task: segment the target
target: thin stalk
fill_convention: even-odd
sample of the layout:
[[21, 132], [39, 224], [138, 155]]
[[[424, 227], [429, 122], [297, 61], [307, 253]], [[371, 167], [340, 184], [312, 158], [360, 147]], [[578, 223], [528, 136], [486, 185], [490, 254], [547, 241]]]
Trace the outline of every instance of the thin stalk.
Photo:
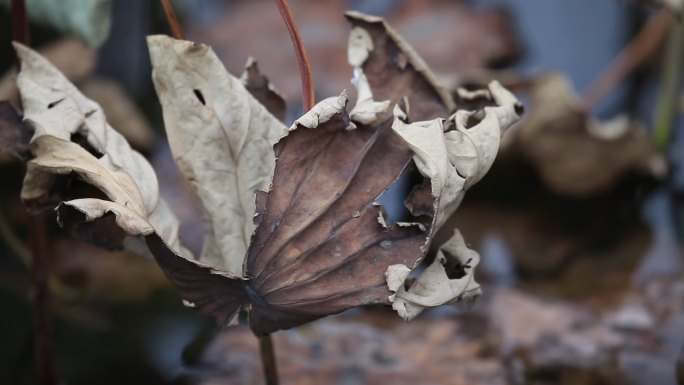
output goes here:
[[264, 336], [259, 338], [260, 353], [263, 366], [264, 374], [267, 385], [278, 385], [279, 381], [275, 356], [275, 352], [272, 339], [271, 334], [267, 334]]
[[652, 54], [666, 35], [672, 20], [672, 15], [669, 10], [664, 8], [655, 15], [651, 17], [638, 33], [628, 44], [592, 82], [582, 93], [582, 98], [587, 109], [601, 102], [606, 97], [633, 71], [646, 59]]
[[25, 1], [23, 0], [12, 0], [11, 2], [13, 39], [18, 42], [23, 44], [28, 45], [30, 40], [30, 35], [27, 15]]
[[[304, 111], [308, 111], [314, 106], [315, 100], [313, 79], [309, 61], [297, 26], [286, 0], [275, 0], [277, 6], [286, 26], [294, 47], [298, 63], [302, 87], [302, 93], [303, 107]], [[260, 353], [266, 382], [267, 385], [278, 385], [279, 381], [274, 347], [271, 335], [268, 334], [259, 338]]]
[[682, 58], [684, 54], [684, 23], [681, 19], [673, 20], [669, 35], [664, 67], [657, 101], [654, 126], [654, 137], [656, 142], [660, 148], [665, 149], [669, 144], [676, 107], [676, 95], [678, 91], [682, 66]]
[[281, 15], [287, 28], [295, 49], [298, 62], [302, 87], [302, 93], [304, 111], [310, 110], [313, 106], [315, 102], [314, 87], [310, 64], [303, 43], [302, 39], [293, 16], [289, 8], [286, 0], [275, 0]]
[[[37, 385], [57, 385], [55, 366], [53, 334], [50, 313], [51, 298], [48, 283], [49, 272], [48, 249], [48, 241], [45, 226], [45, 217], [41, 214], [35, 215], [27, 214], [28, 238], [31, 254], [31, 279], [35, 354]], [[25, 0], [12, 0], [11, 4], [12, 8], [13, 39], [18, 42], [30, 47], [30, 35]], [[20, 62], [17, 56], [17, 65], [20, 69]]]
[[28, 214], [28, 232], [29, 242], [32, 254], [32, 267], [31, 271], [32, 291], [33, 315], [35, 353], [37, 377], [37, 385], [57, 385], [53, 343], [53, 331], [50, 316], [50, 308], [51, 298], [48, 284], [49, 266], [45, 220], [43, 214]]
[[169, 0], [161, 0], [162, 5], [166, 16], [167, 21], [171, 29], [172, 35], [175, 39], [181, 40], [185, 40], [185, 37], [181, 27], [170, 3]]
[[[300, 34], [290, 8], [287, 4], [287, 0], [275, 0], [288, 32], [297, 56], [297, 64], [299, 64], [299, 76], [302, 81], [302, 104], [305, 112], [310, 110], [316, 101], [314, 94], [313, 78], [311, 75], [311, 66]], [[264, 370], [264, 377], [266, 380], [266, 385], [278, 385], [278, 368], [276, 362], [274, 345], [270, 334], [267, 334], [259, 338], [259, 351], [261, 354], [261, 360]]]

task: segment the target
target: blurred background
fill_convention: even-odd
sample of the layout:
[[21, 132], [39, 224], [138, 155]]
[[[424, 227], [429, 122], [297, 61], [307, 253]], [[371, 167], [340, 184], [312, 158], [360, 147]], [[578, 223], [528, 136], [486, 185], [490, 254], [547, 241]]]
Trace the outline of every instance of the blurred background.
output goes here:
[[[346, 88], [355, 99], [346, 47], [349, 27], [342, 13], [350, 8], [386, 18], [451, 89], [475, 88], [497, 78], [525, 101], [526, 118], [506, 133], [500, 153], [489, 175], [472, 189], [443, 232], [458, 227], [483, 258], [477, 274], [485, 292], [472, 310], [458, 304], [439, 307], [406, 324], [388, 308], [356, 309], [274, 335], [282, 384], [649, 384], [684, 385], [684, 282], [681, 244], [684, 236], [684, 152], [681, 115], [684, 110], [680, 81], [684, 51], [684, 35], [678, 2], [599, 0], [441, 0], [421, 1], [379, 0], [289, 1], [299, 26], [313, 69], [317, 99], [337, 95]], [[213, 321], [187, 309], [154, 262], [123, 252], [106, 252], [75, 240], [49, 216], [51, 302], [57, 375], [63, 384], [263, 384], [257, 340], [245, 326], [217, 332]], [[145, 35], [170, 32], [158, 1], [119, 0], [65, 1], [53, 9], [28, 0], [29, 10], [43, 7], [45, 15], [32, 15], [31, 42], [87, 95], [102, 105], [110, 123], [152, 162], [160, 180], [162, 194], [181, 219], [181, 239], [194, 253], [200, 251], [204, 224], [177, 173], [164, 137], [160, 108], [151, 81]], [[287, 125], [302, 113], [298, 68], [292, 44], [274, 2], [237, 0], [180, 0], [173, 3], [188, 39], [211, 45], [231, 73], [239, 77], [250, 55], [288, 100]], [[27, 215], [18, 197], [24, 166], [0, 157], [0, 384], [35, 384], [29, 250], [26, 239]], [[16, 100], [9, 0], [0, 0], [0, 99]]]

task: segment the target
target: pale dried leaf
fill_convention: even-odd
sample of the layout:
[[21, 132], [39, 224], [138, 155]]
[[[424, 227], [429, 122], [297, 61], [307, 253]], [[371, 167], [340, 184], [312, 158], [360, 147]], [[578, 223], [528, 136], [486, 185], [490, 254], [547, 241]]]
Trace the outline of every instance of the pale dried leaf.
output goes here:
[[[123, 205], [112, 202], [99, 199], [87, 198], [69, 200], [59, 206], [68, 206], [82, 213], [85, 216], [79, 221], [90, 222], [103, 217], [108, 214], [113, 214], [117, 225], [129, 235], [134, 236], [145, 236], [154, 233], [155, 229], [138, 212], [128, 209]], [[63, 211], [64, 207], [60, 207], [57, 211]], [[65, 219], [62, 214], [60, 221]]]
[[162, 36], [149, 36], [148, 43], [153, 69], [154, 84], [163, 109], [165, 126], [172, 152], [181, 173], [199, 202], [208, 225], [200, 260], [223, 268], [235, 277], [243, 277], [243, 264], [250, 238], [254, 230], [255, 191], [268, 190], [275, 161], [272, 145], [286, 132], [285, 126], [252, 97], [239, 80], [228, 73], [209, 46]]
[[484, 108], [484, 116], [476, 125], [468, 126], [469, 119], [480, 112], [459, 110], [450, 119], [454, 128], [445, 132], [444, 122], [440, 119], [426, 122], [406, 123], [396, 117], [393, 125], [394, 131], [406, 141], [415, 154], [414, 160], [421, 174], [431, 180], [431, 195], [435, 199], [434, 208], [435, 214], [433, 227], [437, 230], [456, 209], [462, 200], [466, 190], [479, 181], [491, 167], [498, 151], [501, 136], [505, 130], [519, 119], [522, 106], [513, 95], [495, 82], [491, 82], [487, 97], [492, 99], [498, 105]]
[[31, 142], [31, 148], [36, 157], [27, 164], [27, 172], [22, 189], [21, 196], [24, 200], [35, 200], [47, 194], [53, 182], [51, 176], [56, 175], [78, 174], [82, 180], [100, 190], [113, 202], [127, 208], [141, 216], [145, 216], [147, 212], [142, 202], [142, 198], [135, 182], [129, 174], [115, 170], [106, 163], [99, 160], [79, 145], [50, 135], [43, 135], [34, 138]]
[[396, 293], [391, 296], [392, 306], [402, 318], [408, 321], [414, 318], [426, 308], [438, 306], [460, 300], [472, 300], [481, 294], [480, 285], [474, 280], [474, 271], [479, 262], [479, 257], [478, 253], [467, 247], [460, 232], [456, 229], [453, 236], [443, 245], [439, 249], [436, 257], [432, 264], [425, 269], [418, 278], [407, 287], [404, 283], [398, 284], [398, 278], [407, 277], [407, 267], [400, 265], [390, 266], [386, 273], [388, 287]]
[[106, 78], [94, 77], [79, 84], [79, 88], [84, 95], [96, 102], [101, 106], [106, 117], [110, 125], [116, 128], [134, 148], [144, 151], [151, 151], [157, 142], [157, 136], [144, 114], [136, 104], [132, 98], [120, 84], [115, 81]]
[[[156, 135], [142, 113], [122, 87], [113, 80], [96, 77], [91, 78], [97, 59], [96, 51], [77, 38], [69, 37], [57, 41], [45, 46], [41, 46], [37, 51], [63, 74], [70, 82], [78, 87], [84, 95], [98, 103], [103, 109], [110, 125], [116, 128], [129, 142], [135, 149], [150, 150], [155, 143]], [[9, 100], [15, 105], [20, 105], [20, 97], [15, 80], [16, 76], [16, 69], [12, 68], [5, 73], [0, 79], [0, 100]]]
[[[21, 61], [21, 69], [17, 78], [17, 84], [21, 93], [26, 124], [35, 130], [31, 143], [31, 149], [35, 156], [28, 164], [21, 196], [26, 201], [37, 201], [47, 197], [59, 175], [75, 174], [83, 181], [101, 191], [110, 202], [102, 201], [104, 205], [111, 209], [111, 205], [119, 206], [121, 212], [131, 212], [146, 221], [176, 250], [181, 250], [177, 235], [178, 224], [176, 218], [159, 196], [157, 180], [154, 171], [141, 154], [131, 149], [125, 139], [108, 124], [99, 105], [83, 96], [59, 71], [40, 55], [23, 45], [15, 43], [15, 48]], [[71, 141], [76, 134], [85, 137], [89, 150]], [[88, 215], [93, 218], [105, 213], [93, 205], [89, 205], [94, 211]]]
[[364, 124], [370, 124], [377, 119], [380, 114], [388, 110], [390, 104], [390, 100], [380, 101], [375, 101], [373, 98], [372, 91], [365, 75], [359, 70], [355, 68], [354, 73], [353, 83], [357, 88], [357, 102], [353, 109], [350, 112], [350, 118], [354, 121]]
[[459, 99], [472, 100], [480, 98], [488, 98], [489, 94], [487, 90], [482, 89], [474, 90], [468, 90], [459, 86], [456, 90], [456, 94], [458, 95]]
[[[89, 77], [92, 73], [96, 63], [96, 55], [95, 50], [85, 45], [81, 40], [72, 37], [68, 37], [41, 47], [37, 51], [63, 73], [65, 77], [73, 83], [77, 84]], [[0, 80], [0, 100], [9, 100], [18, 106], [19, 98], [19, 94], [15, 80], [16, 76], [16, 69], [12, 68], [3, 74]]]
[[[397, 292], [404, 283], [409, 276], [411, 269], [404, 265], [400, 264], [396, 264], [394, 265], [390, 265], [385, 273], [387, 285], [390, 291]], [[394, 298], [394, 295], [390, 297], [391, 302]]]
[[297, 119], [289, 130], [292, 131], [300, 127], [311, 129], [313, 129], [331, 121], [336, 116], [344, 114], [346, 105], [348, 101], [346, 91], [343, 91], [340, 96], [327, 98], [317, 104], [310, 110], [301, 117]]
[[[437, 119], [425, 122], [406, 123], [396, 115], [392, 128], [408, 144], [415, 154], [414, 160], [421, 174], [430, 181], [430, 195], [426, 194], [428, 183], [414, 189], [406, 205], [415, 216], [430, 211], [424, 207], [432, 201], [434, 215], [431, 228], [433, 232], [440, 228], [459, 206], [467, 189], [480, 180], [491, 167], [498, 151], [501, 136], [507, 128], [518, 120], [522, 111], [522, 106], [513, 95], [496, 82], [492, 82], [487, 93], [473, 93], [468, 96], [474, 98], [482, 97], [493, 100], [497, 105], [485, 108], [480, 120], [475, 125], [470, 125], [471, 118], [483, 112], [458, 110], [450, 119], [446, 130], [442, 119]], [[405, 282], [397, 286], [397, 278], [404, 274], [404, 266], [390, 266], [386, 272], [388, 287], [397, 294], [389, 297], [394, 309], [406, 320], [414, 318], [426, 307], [437, 306], [466, 297], [472, 297], [479, 292], [479, 288], [472, 278], [472, 273], [479, 259], [476, 253], [466, 248], [462, 237], [458, 230], [451, 239], [441, 247], [436, 259], [410, 288], [405, 288]], [[447, 262], [453, 264], [445, 255], [458, 255], [460, 266], [472, 262], [464, 278], [449, 279], [445, 270]]]

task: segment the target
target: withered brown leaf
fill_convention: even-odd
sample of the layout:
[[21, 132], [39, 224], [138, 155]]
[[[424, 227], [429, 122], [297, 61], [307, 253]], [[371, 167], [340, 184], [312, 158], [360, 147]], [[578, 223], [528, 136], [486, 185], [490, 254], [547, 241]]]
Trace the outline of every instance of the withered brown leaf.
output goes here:
[[[423, 254], [421, 248], [426, 242], [426, 233], [417, 226], [382, 225], [378, 222], [379, 210], [374, 204], [383, 192], [400, 176], [411, 160], [412, 154], [406, 145], [391, 129], [393, 118], [387, 114], [371, 125], [356, 123], [356, 129], [349, 130], [350, 120], [345, 110], [346, 98], [342, 96], [321, 102], [329, 105], [327, 116], [313, 111], [296, 122], [296, 129], [276, 145], [277, 162], [271, 192], [259, 197], [257, 227], [247, 258], [246, 272], [255, 291], [270, 307], [270, 312], [319, 316], [335, 313], [356, 306], [375, 303], [387, 303], [389, 292], [385, 284], [384, 273], [389, 265], [399, 263], [413, 267]], [[250, 315], [267, 332], [277, 326], [261, 315], [262, 309], [255, 307]]]
[[[88, 198], [62, 203], [58, 208], [59, 219], [99, 223], [112, 218], [128, 234], [145, 238], [149, 249], [188, 304], [226, 324], [232, 322], [241, 309], [248, 311], [250, 327], [259, 336], [361, 305], [395, 303], [395, 308], [408, 308], [405, 318], [412, 318], [426, 306], [450, 302], [478, 294], [480, 288], [471, 277], [478, 258], [463, 259], [463, 240], [456, 235], [441, 251], [459, 255], [444, 257], [413, 284], [392, 273], [392, 266], [406, 272], [416, 267], [423, 258], [435, 231], [460, 203], [466, 190], [485, 174], [495, 158], [501, 133], [519, 118], [521, 104], [495, 81], [479, 96], [490, 104], [481, 111], [458, 111], [449, 117], [455, 105], [447, 92], [439, 88], [424, 62], [380, 19], [353, 13], [347, 16], [355, 25], [351, 35], [350, 61], [355, 68], [359, 100], [349, 115], [346, 94], [323, 100], [286, 130], [226, 72], [207, 46], [161, 37], [149, 38], [155, 80], [175, 156], [212, 221], [209, 239], [217, 242], [218, 237], [252, 235], [248, 243], [220, 242], [223, 247], [215, 257], [229, 259], [228, 265], [215, 265], [206, 260], [197, 261], [174, 250], [145, 216], [139, 200], [129, 198], [123, 206], [120, 198], [132, 189], [113, 178], [98, 179], [85, 172], [82, 177], [106, 194], [112, 201]], [[409, 168], [416, 168], [424, 178], [406, 197], [411, 217], [406, 221], [389, 224], [379, 200]], [[253, 223], [247, 223], [246, 203], [257, 188]], [[63, 167], [81, 167], [96, 160], [84, 156]], [[218, 226], [230, 221], [227, 234], [217, 233]], [[220, 210], [240, 206], [236, 216]], [[50, 148], [49, 154], [64, 152], [56, 144]], [[272, 170], [272, 178], [264, 180], [264, 171]], [[445, 284], [452, 288], [446, 292], [438, 289]], [[277, 141], [272, 151], [261, 151]], [[422, 290], [424, 286], [435, 286], [438, 290]], [[450, 274], [453, 269], [464, 274]], [[122, 194], [111, 193], [123, 188]]]
[[[259, 335], [290, 327], [357, 306], [390, 303], [391, 292], [384, 277], [389, 267], [399, 265], [410, 271], [421, 261], [435, 228], [460, 202], [470, 178], [476, 182], [492, 164], [501, 130], [512, 122], [506, 118], [515, 108], [511, 100], [496, 100], [507, 105], [487, 110], [487, 117], [473, 131], [471, 136], [463, 132], [462, 122], [457, 122], [459, 129], [443, 134], [441, 119], [415, 124], [404, 123], [405, 113], [395, 109], [394, 115], [385, 110], [372, 125], [350, 120], [345, 108], [347, 102], [345, 94], [324, 100], [296, 122], [288, 134], [274, 146], [277, 160], [270, 192], [257, 195], [257, 229], [251, 240], [246, 260], [244, 281], [232, 280], [216, 275], [220, 271], [183, 260], [159, 248], [158, 260], [188, 301], [206, 312], [212, 313], [222, 322], [229, 322], [243, 305], [249, 312], [250, 327]], [[386, 224], [377, 200], [402, 174], [414, 159], [418, 159], [420, 169], [435, 187], [422, 222]], [[473, 259], [467, 275], [454, 278], [453, 290], [445, 292], [408, 290], [393, 296], [413, 308], [407, 318], [415, 316], [437, 295], [443, 303], [478, 294], [480, 289], [472, 279], [472, 270], [478, 262]], [[492, 130], [496, 130], [495, 145], [489, 148], [492, 137], [478, 139], [479, 131], [493, 135]], [[429, 125], [438, 131], [425, 130], [430, 137], [421, 142], [419, 131]], [[425, 146], [436, 152], [424, 157]], [[428, 275], [418, 282], [432, 281], [434, 275]], [[416, 296], [423, 296], [425, 300], [414, 303]], [[496, 86], [492, 85], [492, 94], [499, 95]], [[448, 174], [442, 173], [449, 167], [456, 167]], [[160, 247], [156, 241], [150, 247]], [[449, 139], [451, 134], [460, 140]]]
[[[245, 274], [249, 281], [241, 281], [213, 278], [209, 282], [202, 279], [210, 271], [166, 253], [158, 260], [184, 294], [185, 299], [206, 311], [213, 312], [216, 300], [205, 306], [208, 297], [223, 302], [214, 315], [224, 322], [233, 316], [225, 312], [244, 306], [248, 309], [252, 330], [259, 335], [290, 327], [356, 306], [377, 303], [388, 303], [389, 291], [385, 283], [384, 272], [390, 264], [413, 265], [422, 257], [427, 234], [417, 226], [381, 225], [378, 221], [379, 210], [374, 204], [378, 198], [400, 175], [413, 155], [405, 143], [391, 131], [393, 117], [387, 113], [372, 126], [359, 125], [350, 130], [350, 119], [345, 109], [346, 97], [326, 99], [295, 123], [288, 136], [280, 140], [275, 148], [277, 161], [270, 192], [257, 194], [257, 228], [247, 253]], [[225, 307], [230, 296], [236, 297], [234, 302]]]
[[281, 121], [284, 122], [286, 117], [286, 103], [284, 95], [273, 85], [267, 77], [263, 75], [259, 69], [257, 61], [254, 58], [250, 57], [245, 65], [245, 69], [241, 77], [241, 80], [246, 89], [272, 114]]

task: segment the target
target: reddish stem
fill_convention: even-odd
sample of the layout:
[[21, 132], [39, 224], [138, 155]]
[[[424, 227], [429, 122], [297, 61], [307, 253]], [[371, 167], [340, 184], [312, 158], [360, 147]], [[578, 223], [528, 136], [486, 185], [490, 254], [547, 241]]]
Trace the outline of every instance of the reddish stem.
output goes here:
[[[308, 59], [303, 43], [302, 39], [293, 16], [290, 10], [286, 0], [275, 0], [277, 6], [287, 28], [293, 44], [298, 62], [302, 87], [303, 110], [308, 112], [315, 104], [314, 88], [310, 65]], [[268, 334], [259, 338], [259, 345], [265, 378], [267, 385], [278, 385], [279, 381], [277, 370], [277, 364], [275, 356], [275, 351], [271, 335]]]
[[[27, 214], [28, 236], [32, 256], [31, 272], [33, 317], [35, 354], [37, 385], [56, 385], [57, 381], [55, 367], [53, 333], [50, 314], [50, 306], [51, 298], [48, 283], [49, 270], [48, 251], [48, 241], [45, 226], [45, 217], [41, 214], [35, 215]], [[12, 0], [11, 4], [12, 8], [13, 40], [30, 47], [30, 35], [25, 0]], [[17, 64], [20, 69], [20, 63], [17, 56]]]
[[266, 383], [268, 385], [279, 385], [279, 380], [277, 370], [274, 347], [271, 335], [268, 334], [259, 338], [259, 344], [261, 357]]
[[28, 232], [29, 242], [32, 254], [32, 267], [31, 271], [33, 315], [35, 353], [37, 377], [37, 385], [57, 385], [55, 370], [53, 340], [53, 331], [50, 316], [50, 292], [48, 287], [49, 265], [45, 224], [45, 217], [41, 214], [28, 214]]
[[171, 29], [172, 35], [175, 39], [181, 40], [185, 40], [185, 37], [181, 27], [170, 3], [169, 0], [161, 0], [162, 6], [163, 6], [167, 21]]
[[30, 40], [30, 36], [28, 23], [28, 19], [24, 0], [12, 0], [11, 4], [12, 14], [12, 19], [13, 39], [21, 44], [28, 45]]
[[304, 111], [310, 110], [313, 106], [315, 102], [314, 87], [312, 76], [311, 69], [302, 39], [293, 16], [289, 8], [286, 0], [275, 0], [279, 10], [287, 28], [293, 44], [298, 61], [302, 86]]

